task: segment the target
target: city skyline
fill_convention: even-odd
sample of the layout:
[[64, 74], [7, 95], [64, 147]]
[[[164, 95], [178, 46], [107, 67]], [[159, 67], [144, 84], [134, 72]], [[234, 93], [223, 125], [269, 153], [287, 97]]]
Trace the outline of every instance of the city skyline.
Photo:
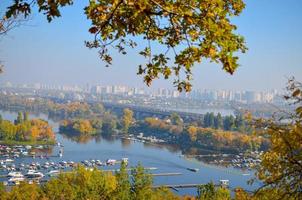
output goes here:
[[120, 95], [129, 97], [134, 96], [145, 96], [149, 98], [155, 97], [170, 98], [188, 98], [197, 100], [208, 101], [234, 101], [244, 103], [270, 103], [275, 102], [280, 103], [283, 96], [285, 94], [284, 91], [276, 90], [256, 91], [246, 90], [222, 90], [194, 89], [188, 93], [183, 92], [181, 93], [175, 89], [163, 88], [159, 88], [152, 90], [149, 89], [147, 90], [141, 87], [133, 87], [125, 85], [88, 85], [90, 84], [82, 85], [50, 85], [38, 83], [32, 84], [14, 84], [7, 82], [0, 86], [0, 92], [6, 94], [11, 92], [10, 88], [11, 89], [28, 89], [34, 93], [42, 91], [70, 92], [74, 93], [75, 100], [80, 100], [85, 99], [79, 94], [84, 93], [93, 94], [98, 96], [111, 95]]

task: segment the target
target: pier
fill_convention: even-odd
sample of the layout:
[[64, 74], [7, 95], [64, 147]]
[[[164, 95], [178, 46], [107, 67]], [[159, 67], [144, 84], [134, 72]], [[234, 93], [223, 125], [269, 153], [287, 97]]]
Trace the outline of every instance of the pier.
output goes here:
[[205, 185], [200, 183], [199, 184], [195, 184], [193, 183], [191, 184], [176, 184], [160, 185], [156, 185], [152, 187], [154, 188], [158, 188], [163, 187], [170, 188], [175, 190], [176, 189], [177, 191], [177, 188], [193, 188], [197, 187], [201, 185]]
[[149, 175], [156, 176], [178, 176], [183, 174], [181, 173], [157, 173], [155, 174], [151, 174]]
[[[109, 169], [105, 170], [101, 170], [104, 172], [111, 172], [120, 171], [120, 169]], [[156, 170], [159, 168], [153, 167], [144, 167], [145, 170]], [[126, 168], [126, 172], [127, 171], [135, 170], [135, 168]]]

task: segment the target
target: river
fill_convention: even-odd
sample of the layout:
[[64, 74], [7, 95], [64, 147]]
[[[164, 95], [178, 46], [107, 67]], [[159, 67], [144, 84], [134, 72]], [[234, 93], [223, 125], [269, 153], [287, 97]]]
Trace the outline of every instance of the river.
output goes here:
[[[181, 155], [181, 151], [169, 146], [147, 144], [139, 142], [135, 142], [118, 138], [116, 139], [100, 137], [96, 139], [84, 139], [79, 141], [73, 140], [67, 137], [57, 133], [56, 136], [57, 137], [57, 141], [64, 145], [64, 152], [62, 158], [56, 156], [58, 153], [58, 147], [55, 147], [50, 153], [52, 155], [48, 161], [60, 162], [58, 161], [71, 161], [78, 162], [91, 159], [97, 159], [104, 161], [109, 158], [118, 160], [125, 157], [129, 159], [130, 166], [134, 166], [140, 163], [146, 167], [154, 167], [158, 168], [150, 173], [180, 173], [183, 175], [175, 176], [168, 176], [154, 177], [154, 185], [171, 184], [204, 183], [212, 182], [217, 183], [222, 179], [228, 179], [230, 183], [230, 187], [234, 188], [239, 186], [248, 190], [253, 190], [259, 185], [248, 185], [247, 181], [254, 177], [252, 171], [243, 171], [238, 169], [221, 167], [206, 164], [196, 160], [189, 160]], [[56, 132], [58, 132], [58, 123], [51, 120], [45, 115], [35, 115], [31, 114], [29, 118], [41, 118], [49, 121]], [[12, 120], [16, 119], [17, 113], [15, 112], [0, 111], [3, 119]], [[34, 161], [42, 163], [47, 159], [24, 157], [18, 159], [18, 162], [30, 163]], [[196, 195], [196, 189], [181, 189], [178, 194], [187, 194]], [[101, 168], [108, 169], [116, 169], [120, 166], [116, 165], [117, 166], [106, 166]], [[199, 172], [192, 172], [186, 169], [189, 168], [199, 168]], [[248, 173], [251, 175], [246, 175]]]

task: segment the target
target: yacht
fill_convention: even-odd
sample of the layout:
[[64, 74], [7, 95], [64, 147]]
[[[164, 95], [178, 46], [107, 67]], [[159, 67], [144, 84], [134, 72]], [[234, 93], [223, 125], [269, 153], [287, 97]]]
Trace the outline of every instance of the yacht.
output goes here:
[[109, 165], [115, 165], [116, 164], [116, 160], [112, 159], [107, 159], [106, 164]]
[[9, 179], [8, 182], [12, 182], [16, 183], [21, 182], [25, 180], [24, 177], [13, 177]]
[[13, 172], [9, 172], [7, 176], [8, 177], [21, 178], [23, 178], [24, 177], [22, 173], [21, 172], [11, 171]]
[[10, 162], [14, 162], [14, 160], [9, 158], [8, 157], [5, 161], [6, 163]]
[[47, 176], [54, 177], [52, 176], [56, 176], [61, 172], [59, 170], [52, 170], [47, 173], [49, 175]]
[[100, 166], [104, 165], [100, 160], [96, 160], [95, 164], [96, 162], [96, 165]]
[[40, 178], [44, 177], [43, 173], [33, 170], [29, 170], [25, 175], [26, 177], [31, 178]]

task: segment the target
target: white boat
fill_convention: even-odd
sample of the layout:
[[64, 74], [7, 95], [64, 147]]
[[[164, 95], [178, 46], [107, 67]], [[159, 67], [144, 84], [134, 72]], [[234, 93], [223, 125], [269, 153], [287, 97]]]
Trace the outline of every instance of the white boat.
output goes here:
[[114, 165], [116, 162], [116, 160], [112, 159], [108, 159], [106, 162], [107, 165]]
[[49, 175], [47, 176], [54, 177], [52, 176], [56, 176], [61, 172], [59, 170], [52, 170], [47, 173]]
[[8, 182], [16, 182], [14, 183], [20, 182], [25, 180], [24, 177], [13, 177], [9, 179]]
[[101, 166], [104, 164], [99, 160], [96, 160], [95, 164], [96, 162], [96, 165]]
[[22, 177], [23, 178], [24, 177], [22, 173], [21, 172], [17, 172], [13, 171], [14, 172], [9, 172], [7, 176], [8, 177], [13, 177], [18, 178], [16, 177], [20, 178]]
[[9, 159], [9, 158], [5, 160], [6, 164], [8, 162], [14, 162], [14, 160], [13, 159]]
[[67, 164], [72, 167], [76, 165], [75, 164], [73, 161], [68, 161]]
[[40, 172], [33, 170], [29, 170], [25, 175], [26, 177], [31, 178], [40, 178], [44, 177], [44, 174]]
[[128, 163], [128, 158], [122, 158], [121, 161], [127, 165]]
[[228, 187], [229, 185], [229, 180], [225, 179], [226, 180], [220, 180], [220, 185], [223, 187]]

